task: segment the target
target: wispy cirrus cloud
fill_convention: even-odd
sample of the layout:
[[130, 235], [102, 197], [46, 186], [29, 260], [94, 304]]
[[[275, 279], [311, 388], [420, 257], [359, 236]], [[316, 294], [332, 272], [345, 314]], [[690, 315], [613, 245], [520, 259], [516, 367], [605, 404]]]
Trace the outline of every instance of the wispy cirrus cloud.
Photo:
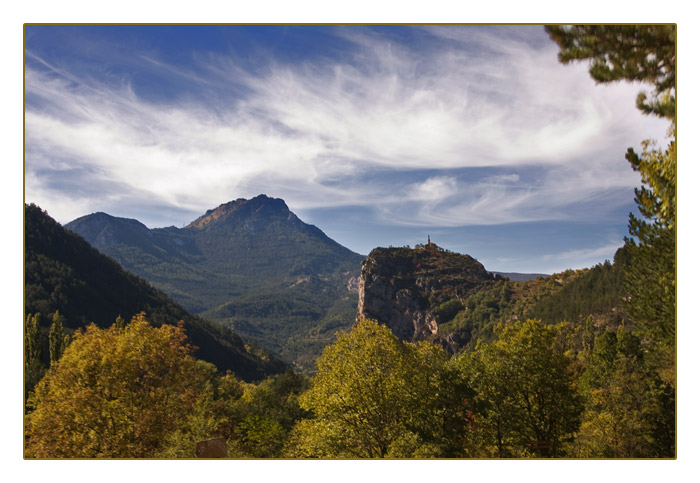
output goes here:
[[[604, 215], [610, 207], [629, 202], [629, 189], [639, 182], [622, 157], [627, 146], [635, 146], [645, 137], [662, 137], [666, 127], [655, 119], [642, 117], [633, 106], [638, 85], [595, 86], [582, 66], [559, 66], [555, 47], [539, 27], [504, 27], [436, 26], [400, 30], [345, 27], [329, 30], [346, 45], [337, 55], [324, 54], [293, 62], [262, 54], [256, 63], [242, 62], [242, 52], [196, 52], [178, 65], [149, 50], [126, 53], [117, 46], [92, 45], [91, 67], [67, 57], [48, 60], [28, 41], [26, 75], [26, 183], [28, 200], [47, 205], [61, 222], [98, 209], [129, 217], [125, 207], [146, 203], [170, 207], [169, 215], [150, 224], [178, 224], [206, 209], [239, 196], [250, 197], [262, 192], [285, 199], [293, 209], [358, 205], [371, 206], [382, 223], [436, 226], [486, 225]], [[161, 96], [155, 82], [144, 89], [135, 82], [140, 75], [171, 79]], [[112, 73], [99, 48], [119, 51], [120, 71]]]
[[556, 262], [565, 262], [572, 260], [588, 260], [590, 265], [591, 264], [602, 261], [603, 257], [609, 257], [611, 253], [615, 253], [621, 246], [620, 242], [612, 239], [608, 244], [591, 248], [570, 250], [544, 255], [541, 258], [542, 261], [547, 263]]

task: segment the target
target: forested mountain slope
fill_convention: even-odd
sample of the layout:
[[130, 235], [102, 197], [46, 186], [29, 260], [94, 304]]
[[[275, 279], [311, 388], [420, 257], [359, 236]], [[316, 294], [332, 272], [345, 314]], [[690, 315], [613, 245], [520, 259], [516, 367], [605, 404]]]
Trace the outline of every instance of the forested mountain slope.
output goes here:
[[72, 329], [83, 327], [92, 322], [101, 327], [110, 326], [119, 315], [127, 319], [144, 311], [153, 324], [174, 324], [183, 319], [190, 342], [199, 348], [195, 355], [214, 364], [222, 371], [230, 370], [244, 380], [256, 380], [285, 371], [286, 365], [264, 350], [247, 346], [239, 336], [230, 330], [188, 313], [179, 305], [144, 280], [126, 271], [114, 261], [100, 253], [79, 236], [63, 228], [36, 205], [25, 206], [25, 315], [40, 313], [41, 324], [47, 329], [56, 310], [65, 317], [65, 327]]
[[113, 257], [125, 268], [146, 279], [180, 303], [188, 310], [220, 323], [280, 354], [303, 369], [309, 369], [324, 346], [330, 342], [338, 328], [349, 328], [354, 320], [357, 302], [356, 285], [363, 257], [339, 245], [314, 226], [306, 224], [290, 211], [283, 200], [261, 195], [249, 200], [238, 199], [210, 210], [184, 228], [173, 227], [150, 229], [137, 221], [98, 213], [82, 217], [66, 225], [103, 253]]

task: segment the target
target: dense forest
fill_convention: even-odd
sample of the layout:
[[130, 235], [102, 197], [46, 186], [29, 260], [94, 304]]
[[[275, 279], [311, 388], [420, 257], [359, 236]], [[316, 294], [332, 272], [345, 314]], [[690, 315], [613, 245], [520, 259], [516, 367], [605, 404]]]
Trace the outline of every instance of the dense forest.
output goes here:
[[[654, 89], [637, 97], [640, 111], [670, 121], [670, 143], [663, 149], [646, 142], [640, 155], [630, 148], [626, 157], [644, 184], [635, 192], [639, 214], [630, 214], [628, 239], [611, 262], [527, 282], [514, 282], [502, 277], [479, 278], [478, 287], [463, 273], [450, 274], [470, 289], [462, 293], [436, 290], [425, 294], [426, 308], [441, 320], [434, 340], [401, 340], [389, 327], [360, 316], [351, 329], [338, 331], [316, 360], [311, 377], [285, 370], [271, 354], [243, 343], [236, 335], [189, 315], [141, 280], [125, 272], [78, 237], [67, 233], [36, 206], [25, 206], [25, 457], [37, 458], [192, 458], [198, 441], [223, 436], [229, 458], [670, 458], [676, 457], [676, 275], [675, 26], [547, 26], [547, 31], [560, 48], [560, 62], [589, 60], [591, 76], [598, 82], [641, 81]], [[235, 360], [230, 368], [204, 356], [205, 341], [239, 349], [246, 359], [274, 369], [259, 377], [243, 377]], [[464, 343], [452, 352], [436, 342], [444, 334], [458, 334]], [[463, 257], [473, 273], [480, 272], [478, 262]], [[424, 247], [403, 254], [426, 257]]]
[[433, 339], [437, 343], [446, 336], [460, 342], [460, 350], [472, 350], [479, 341], [488, 343], [494, 339], [496, 325], [502, 321], [537, 319], [549, 324], [567, 321], [577, 328], [586, 325], [598, 332], [608, 329], [616, 329], [623, 321], [624, 274], [627, 267], [626, 249], [622, 247], [617, 252], [614, 263], [606, 261], [588, 269], [570, 270], [525, 282], [516, 282], [506, 279], [495, 280], [471, 296], [462, 299], [450, 298], [433, 306], [432, 311], [446, 322], [439, 325], [439, 331]]

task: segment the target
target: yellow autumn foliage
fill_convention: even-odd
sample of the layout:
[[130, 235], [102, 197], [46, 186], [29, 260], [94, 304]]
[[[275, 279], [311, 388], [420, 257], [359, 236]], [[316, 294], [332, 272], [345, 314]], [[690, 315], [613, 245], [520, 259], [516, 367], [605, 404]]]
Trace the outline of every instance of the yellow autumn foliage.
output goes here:
[[26, 418], [26, 433], [25, 456], [40, 458], [144, 458], [157, 456], [169, 434], [175, 432], [195, 410], [214, 372], [213, 366], [193, 358], [183, 328], [167, 325], [155, 328], [140, 313], [125, 328], [111, 327], [103, 330], [91, 324], [85, 331], [78, 331], [62, 357], [38, 384], [35, 392], [34, 409]]

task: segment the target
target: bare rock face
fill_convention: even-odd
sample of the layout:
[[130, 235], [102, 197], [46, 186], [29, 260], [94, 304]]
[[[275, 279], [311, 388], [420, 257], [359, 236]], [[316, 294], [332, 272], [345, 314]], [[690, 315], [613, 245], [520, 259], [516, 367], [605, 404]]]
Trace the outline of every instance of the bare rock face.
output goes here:
[[[443, 316], [439, 309], [440, 305], [453, 299], [459, 300], [474, 293], [484, 284], [493, 280], [493, 276], [487, 272], [481, 264], [471, 257], [443, 250], [432, 244], [415, 248], [378, 248], [372, 251], [363, 263], [359, 286], [358, 318], [369, 318], [388, 326], [399, 339], [407, 341], [416, 341], [429, 339], [443, 343], [438, 336], [438, 328]], [[448, 348], [458, 345], [458, 341], [452, 340], [448, 334], [443, 344]]]
[[413, 341], [422, 340], [433, 334], [437, 333], [437, 322], [424, 305], [420, 299], [415, 297], [413, 291], [406, 289], [400, 289], [389, 280], [385, 280], [366, 270], [364, 264], [359, 286], [358, 318], [369, 318], [387, 325], [399, 339]]
[[351, 271], [347, 271], [342, 274], [347, 277], [348, 277], [346, 286], [348, 291], [354, 293], [359, 293], [360, 276], [353, 276]]

